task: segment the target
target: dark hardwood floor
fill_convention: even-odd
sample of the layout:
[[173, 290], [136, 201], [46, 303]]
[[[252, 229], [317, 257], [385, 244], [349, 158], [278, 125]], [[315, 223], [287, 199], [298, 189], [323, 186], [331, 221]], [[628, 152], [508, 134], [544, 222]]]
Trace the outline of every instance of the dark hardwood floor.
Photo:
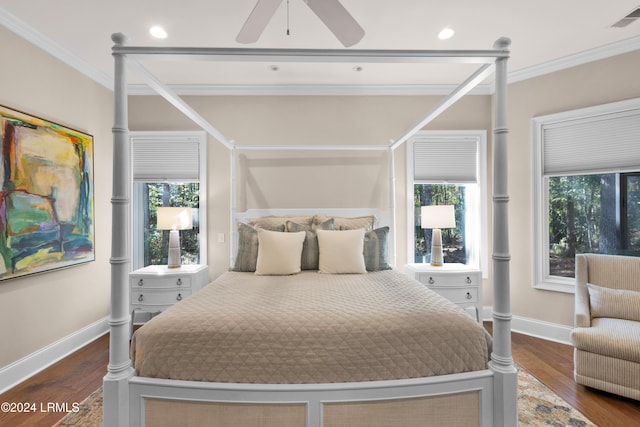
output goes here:
[[0, 395], [0, 403], [5, 402], [18, 405], [35, 405], [34, 411], [12, 412], [0, 411], [0, 427], [50, 427], [67, 414], [54, 410], [48, 410], [49, 403], [64, 405], [68, 405], [71, 410], [74, 403], [80, 403], [94, 391], [101, 387], [103, 378], [106, 373], [109, 355], [108, 356], [109, 336], [105, 335], [6, 392]]
[[[48, 403], [71, 406], [75, 403], [79, 403], [101, 386], [107, 368], [108, 358], [108, 336], [105, 335], [0, 396], [0, 403], [4, 402], [36, 405], [34, 412], [20, 413], [0, 411], [0, 427], [39, 426], [48, 427], [54, 424], [66, 414], [56, 411], [47, 411]], [[517, 363], [559, 395], [600, 427], [621, 427], [640, 426], [640, 402], [622, 398], [580, 386], [573, 381], [573, 352], [572, 347], [531, 337], [513, 332], [512, 339], [513, 358]], [[491, 324], [485, 323], [486, 328], [491, 330]]]

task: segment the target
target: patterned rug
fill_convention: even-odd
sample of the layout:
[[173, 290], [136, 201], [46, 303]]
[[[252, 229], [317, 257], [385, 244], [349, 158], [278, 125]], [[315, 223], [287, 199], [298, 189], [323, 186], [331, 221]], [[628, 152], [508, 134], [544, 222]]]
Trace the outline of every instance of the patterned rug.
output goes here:
[[[573, 408], [531, 375], [520, 368], [518, 375], [518, 418], [520, 427], [537, 427], [542, 426], [565, 427], [598, 427]], [[102, 425], [102, 388], [93, 393], [81, 403], [79, 412], [70, 413], [53, 427], [65, 427], [69, 426], [84, 427], [98, 427]]]

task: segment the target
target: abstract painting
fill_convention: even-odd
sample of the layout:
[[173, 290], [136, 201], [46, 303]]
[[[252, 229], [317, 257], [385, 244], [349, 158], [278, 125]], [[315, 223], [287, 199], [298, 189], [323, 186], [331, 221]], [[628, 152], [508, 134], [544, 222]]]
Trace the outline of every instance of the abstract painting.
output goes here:
[[94, 243], [93, 147], [93, 136], [0, 105], [0, 138], [2, 150], [0, 156], [0, 176], [2, 180], [0, 197], [0, 280], [8, 279], [88, 262], [95, 260]]

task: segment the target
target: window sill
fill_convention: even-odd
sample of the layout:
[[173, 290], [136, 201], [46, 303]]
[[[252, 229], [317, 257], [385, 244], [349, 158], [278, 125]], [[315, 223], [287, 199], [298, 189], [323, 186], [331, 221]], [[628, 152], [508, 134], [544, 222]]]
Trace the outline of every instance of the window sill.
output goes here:
[[561, 278], [547, 277], [545, 280], [541, 281], [536, 280], [533, 287], [537, 289], [558, 292], [572, 294], [574, 294], [575, 284], [574, 279], [568, 279]]

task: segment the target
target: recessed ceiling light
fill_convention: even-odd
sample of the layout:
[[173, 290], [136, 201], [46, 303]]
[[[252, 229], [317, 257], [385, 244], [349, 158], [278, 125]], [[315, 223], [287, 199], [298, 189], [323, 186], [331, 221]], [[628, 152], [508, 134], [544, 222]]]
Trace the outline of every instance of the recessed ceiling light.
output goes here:
[[438, 33], [438, 38], [442, 40], [445, 40], [451, 38], [455, 33], [456, 32], [452, 29], [448, 27], [447, 27], [440, 31], [439, 35]]
[[154, 26], [149, 29], [149, 32], [153, 37], [161, 39], [167, 38], [168, 34], [167, 33], [162, 27], [158, 26]]

